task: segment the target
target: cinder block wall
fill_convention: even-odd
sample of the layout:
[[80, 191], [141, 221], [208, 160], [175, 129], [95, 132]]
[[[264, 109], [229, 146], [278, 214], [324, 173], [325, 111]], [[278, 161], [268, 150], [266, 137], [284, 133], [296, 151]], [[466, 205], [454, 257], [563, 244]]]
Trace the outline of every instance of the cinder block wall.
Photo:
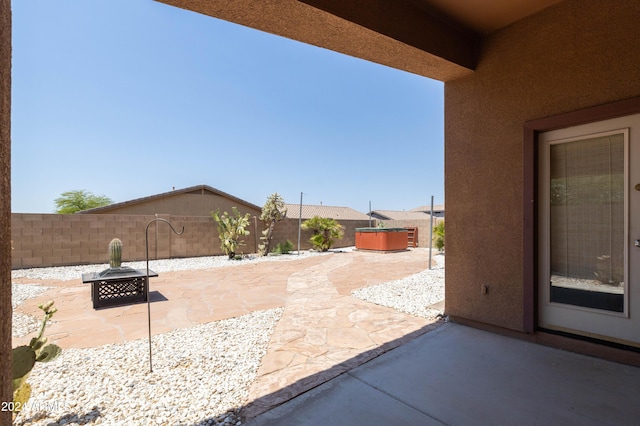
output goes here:
[[[382, 221], [387, 228], [418, 228], [418, 247], [429, 248], [430, 229], [431, 225], [429, 220], [386, 220]], [[433, 226], [440, 222], [444, 222], [444, 218], [435, 218], [434, 216]]]
[[[123, 262], [145, 260], [145, 228], [157, 215], [99, 214], [65, 215], [53, 214], [27, 214], [13, 213], [11, 217], [12, 261], [12, 269], [36, 267], [76, 265], [108, 262], [108, 245], [113, 237], [121, 238], [123, 244]], [[179, 232], [184, 225], [184, 234], [176, 235], [165, 222], [155, 222], [149, 226], [149, 259], [155, 259], [222, 255], [216, 224], [210, 216], [193, 216], [159, 215], [156, 217], [168, 220]], [[289, 239], [297, 249], [298, 219], [285, 219], [277, 224], [274, 233], [273, 246]], [[252, 216], [249, 235], [244, 240], [246, 245], [240, 247], [239, 253], [256, 253], [264, 224]], [[337, 248], [355, 245], [355, 228], [368, 226], [368, 221], [342, 221], [346, 235], [333, 246]], [[301, 246], [303, 250], [311, 248], [309, 241], [311, 231], [301, 231]]]
[[[115, 236], [123, 241], [123, 261], [145, 260], [145, 230], [148, 223], [157, 217], [154, 215], [114, 215], [110, 214], [96, 215], [14, 214], [12, 216], [12, 269], [20, 268], [99, 263], [108, 262], [108, 244]], [[178, 231], [184, 224], [185, 230], [183, 235], [175, 235], [166, 223], [156, 222], [149, 227], [149, 258], [193, 257], [222, 254], [215, 225], [211, 217], [198, 217], [159, 215], [158, 217], [169, 220]], [[255, 246], [249, 238], [247, 252], [255, 252]]]
[[[294, 249], [297, 249], [299, 220], [294, 218], [286, 218], [276, 224], [272, 239], [272, 248], [279, 243], [285, 242], [288, 238], [294, 245]], [[344, 227], [344, 237], [334, 242], [334, 248], [355, 246], [355, 228], [369, 227], [368, 220], [362, 221], [337, 221]], [[312, 246], [309, 240], [312, 236], [312, 232], [307, 230], [301, 230], [300, 245], [302, 250], [310, 249]], [[259, 221], [258, 225], [260, 230], [264, 229], [262, 224]]]

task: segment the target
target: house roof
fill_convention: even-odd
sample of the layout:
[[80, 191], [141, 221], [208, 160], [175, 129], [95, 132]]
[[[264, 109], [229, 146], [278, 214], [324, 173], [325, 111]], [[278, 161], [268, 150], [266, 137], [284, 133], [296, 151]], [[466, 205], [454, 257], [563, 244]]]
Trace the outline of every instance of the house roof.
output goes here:
[[[348, 207], [329, 206], [319, 205], [308, 205], [302, 204], [302, 219], [308, 219], [317, 216], [325, 218], [331, 218], [337, 220], [369, 220], [369, 216]], [[296, 218], [300, 216], [300, 204], [285, 204], [288, 218]]]
[[427, 213], [420, 211], [405, 211], [383, 210], [375, 210], [371, 213], [381, 217], [381, 220], [420, 220], [427, 219], [430, 217]]
[[103, 213], [115, 209], [123, 207], [127, 207], [165, 198], [172, 197], [180, 194], [193, 193], [209, 193], [227, 198], [241, 204], [254, 209], [261, 210], [261, 207], [207, 185], [203, 184], [182, 189], [173, 190], [168, 192], [158, 194], [109, 205], [76, 212], [82, 214]]
[[[413, 212], [428, 212], [432, 209], [430, 205], [424, 205], [426, 206], [421, 206], [410, 210]], [[434, 204], [433, 209], [434, 212], [444, 212], [445, 210], [445, 205], [443, 204]]]

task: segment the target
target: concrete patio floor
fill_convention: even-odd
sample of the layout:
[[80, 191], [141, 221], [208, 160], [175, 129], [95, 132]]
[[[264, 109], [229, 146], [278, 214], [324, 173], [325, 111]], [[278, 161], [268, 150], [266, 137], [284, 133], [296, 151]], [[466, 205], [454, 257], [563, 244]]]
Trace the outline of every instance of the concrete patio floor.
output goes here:
[[432, 425], [640, 425], [640, 368], [611, 362], [494, 334], [452, 323], [448, 323], [345, 373], [247, 422], [248, 426], [289, 425]]

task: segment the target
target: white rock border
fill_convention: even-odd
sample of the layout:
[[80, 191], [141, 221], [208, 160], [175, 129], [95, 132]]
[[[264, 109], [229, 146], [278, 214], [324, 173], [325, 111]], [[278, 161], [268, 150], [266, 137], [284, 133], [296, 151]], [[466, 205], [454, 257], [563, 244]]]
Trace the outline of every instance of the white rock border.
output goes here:
[[22, 425], [100, 424], [109, 425], [139, 424], [178, 425], [239, 425], [238, 409], [246, 403], [250, 385], [254, 380], [274, 329], [284, 309], [277, 308], [161, 334], [152, 337], [153, 357], [153, 373], [149, 372], [148, 339], [141, 339], [124, 343], [84, 349], [64, 349], [59, 358], [49, 363], [37, 363], [28, 380], [32, 387], [32, 396], [24, 411], [18, 417], [15, 424]]
[[436, 266], [400, 280], [383, 283], [352, 291], [353, 296], [365, 301], [392, 308], [405, 313], [434, 320], [438, 314], [444, 314], [441, 310], [430, 309], [429, 306], [444, 300], [445, 296], [444, 292], [445, 286], [444, 254], [436, 254], [434, 258]]

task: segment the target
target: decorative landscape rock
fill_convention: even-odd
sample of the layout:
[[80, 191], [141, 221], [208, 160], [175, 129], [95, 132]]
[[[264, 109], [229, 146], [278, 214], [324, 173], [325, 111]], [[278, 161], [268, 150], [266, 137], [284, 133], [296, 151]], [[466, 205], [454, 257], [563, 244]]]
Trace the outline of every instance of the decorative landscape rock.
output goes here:
[[[50, 425], [67, 424], [117, 424], [240, 425], [238, 409], [247, 402], [250, 385], [254, 380], [276, 324], [282, 314], [282, 309], [274, 309], [158, 335], [153, 338], [154, 372], [150, 374], [147, 369], [148, 341], [144, 339], [122, 344], [86, 349], [65, 349], [55, 363], [35, 366], [32, 381], [34, 395], [33, 403], [18, 418], [16, 424]], [[422, 306], [444, 298], [444, 256], [435, 256], [438, 266], [407, 278], [360, 290], [362, 299], [404, 310], [418, 307], [401, 306], [402, 299], [415, 301]], [[230, 260], [225, 256], [152, 261], [151, 266], [161, 272], [245, 265], [249, 263], [286, 261], [331, 253], [303, 252], [300, 256], [291, 255], [248, 258], [241, 261]], [[12, 271], [13, 278], [72, 280], [84, 271], [99, 270], [100, 264], [58, 268], [45, 268]], [[24, 298], [35, 296], [34, 288], [24, 286]], [[144, 262], [131, 263], [136, 268], [144, 268]]]

